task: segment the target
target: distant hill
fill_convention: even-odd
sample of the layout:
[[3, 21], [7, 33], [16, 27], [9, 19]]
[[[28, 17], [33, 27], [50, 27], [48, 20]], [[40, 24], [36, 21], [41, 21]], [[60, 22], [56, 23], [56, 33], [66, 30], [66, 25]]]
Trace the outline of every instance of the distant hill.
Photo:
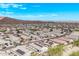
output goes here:
[[0, 17], [0, 24], [44, 24], [48, 23], [59, 24], [72, 24], [79, 25], [79, 22], [59, 22], [47, 21], [35, 21], [23, 20], [13, 18], [7, 17]]
[[39, 21], [33, 21], [21, 20], [16, 19], [8, 17], [0, 17], [0, 23], [4, 24], [2, 23], [7, 24], [38, 24], [43, 23], [47, 23], [49, 22]]

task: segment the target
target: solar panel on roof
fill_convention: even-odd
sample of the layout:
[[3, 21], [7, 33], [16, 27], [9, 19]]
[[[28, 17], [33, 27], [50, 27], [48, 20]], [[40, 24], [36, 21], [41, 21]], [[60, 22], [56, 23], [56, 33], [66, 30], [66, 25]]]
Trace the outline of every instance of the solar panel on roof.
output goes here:
[[15, 51], [19, 53], [22, 55], [26, 54], [25, 53], [25, 52], [19, 49]]

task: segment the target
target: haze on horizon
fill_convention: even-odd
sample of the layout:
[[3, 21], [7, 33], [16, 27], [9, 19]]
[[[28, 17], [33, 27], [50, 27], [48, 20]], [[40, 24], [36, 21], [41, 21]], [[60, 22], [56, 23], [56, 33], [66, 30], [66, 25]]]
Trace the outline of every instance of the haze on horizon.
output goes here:
[[23, 20], [37, 20], [40, 21], [38, 20], [43, 21], [79, 21], [79, 3], [0, 3], [0, 16], [10, 17]]

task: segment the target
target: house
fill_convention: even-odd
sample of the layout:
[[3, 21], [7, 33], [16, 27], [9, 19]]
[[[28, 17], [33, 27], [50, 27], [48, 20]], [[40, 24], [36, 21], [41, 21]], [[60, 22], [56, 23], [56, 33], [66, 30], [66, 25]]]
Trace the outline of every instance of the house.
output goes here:
[[68, 43], [74, 42], [73, 41], [73, 40], [65, 37], [61, 37], [60, 39], [59, 37], [59, 40], [66, 41]]
[[32, 46], [35, 50], [35, 51], [39, 52], [42, 47], [39, 45], [35, 43], [31, 43], [30, 46]]
[[67, 45], [68, 43], [65, 41], [57, 39], [52, 39], [52, 41], [56, 43], [61, 44]]
[[74, 32], [71, 33], [68, 37], [73, 40], [78, 40], [79, 38], [79, 32], [74, 31]]
[[18, 43], [20, 43], [20, 37], [16, 37], [16, 36], [10, 34], [9, 37], [11, 40], [12, 41]]
[[14, 43], [9, 41], [6, 41], [2, 39], [1, 41], [0, 39], [0, 49], [2, 50], [5, 49], [3, 50], [14, 47]]
[[16, 55], [23, 56], [21, 55], [25, 56], [28, 55], [26, 56], [30, 56], [32, 51], [28, 50], [25, 45], [21, 46], [17, 46], [17, 47], [12, 49], [12, 51], [14, 51]]
[[41, 53], [47, 52], [48, 50], [48, 48], [47, 47], [43, 47], [40, 49]]
[[[33, 47], [32, 49], [34, 48], [34, 51], [33, 52], [40, 52], [40, 53], [46, 52], [48, 48], [44, 46], [41, 46], [41, 45], [35, 43], [31, 43], [30, 46]], [[31, 49], [31, 48], [30, 48]]]

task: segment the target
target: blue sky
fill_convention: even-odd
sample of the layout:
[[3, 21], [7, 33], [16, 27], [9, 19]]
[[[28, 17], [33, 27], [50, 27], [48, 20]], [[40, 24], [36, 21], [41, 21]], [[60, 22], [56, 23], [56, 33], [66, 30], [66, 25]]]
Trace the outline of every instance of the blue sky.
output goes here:
[[33, 20], [48, 21], [79, 21], [79, 3], [0, 3], [0, 16], [12, 17], [13, 18], [24, 20]]

